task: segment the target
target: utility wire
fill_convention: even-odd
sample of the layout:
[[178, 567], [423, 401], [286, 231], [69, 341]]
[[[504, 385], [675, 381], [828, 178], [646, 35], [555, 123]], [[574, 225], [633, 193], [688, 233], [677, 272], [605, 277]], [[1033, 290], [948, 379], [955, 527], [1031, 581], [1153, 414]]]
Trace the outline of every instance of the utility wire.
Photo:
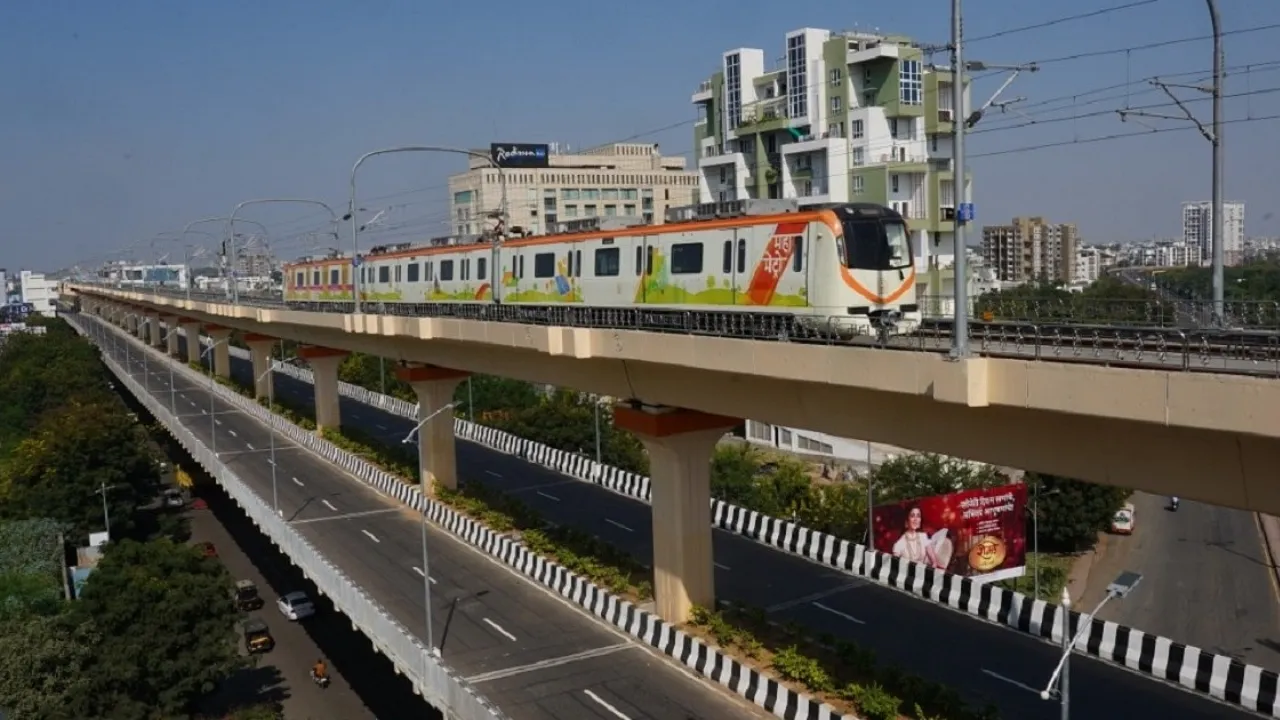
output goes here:
[[979, 36], [965, 38], [965, 43], [969, 44], [1035, 30], [1051, 27], [1062, 24], [1101, 16], [1116, 12], [1152, 4], [1161, 0], [1138, 0], [1123, 4], [1054, 19], [1029, 25], [1011, 28]]

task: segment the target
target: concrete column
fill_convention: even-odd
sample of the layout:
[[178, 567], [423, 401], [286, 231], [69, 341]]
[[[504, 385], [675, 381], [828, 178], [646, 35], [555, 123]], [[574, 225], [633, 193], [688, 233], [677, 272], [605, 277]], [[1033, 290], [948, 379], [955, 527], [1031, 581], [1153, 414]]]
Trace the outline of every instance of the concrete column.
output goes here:
[[341, 424], [338, 384], [338, 369], [348, 351], [312, 346], [304, 346], [299, 348], [298, 354], [307, 361], [313, 373], [314, 385], [314, 405], [317, 430], [322, 430], [327, 428], [339, 429]]
[[232, 331], [228, 328], [210, 325], [204, 329], [213, 342], [213, 366], [215, 374], [219, 377], [230, 379], [230, 352], [229, 339]]
[[146, 317], [148, 325], [150, 338], [150, 345], [154, 347], [160, 347], [162, 343], [162, 335], [160, 321], [160, 315], [157, 313], [148, 313]]
[[168, 355], [175, 358], [179, 357], [179, 316], [163, 316], [166, 329], [165, 341]]
[[188, 363], [199, 363], [202, 349], [200, 341], [201, 322], [193, 320], [184, 319], [179, 321], [179, 325], [185, 333], [185, 337], [186, 359]]
[[445, 409], [453, 400], [456, 387], [470, 374], [464, 371], [432, 366], [397, 367], [396, 375], [414, 389], [418, 400], [418, 419], [422, 424], [418, 431], [419, 469], [422, 487], [430, 491], [435, 483], [452, 490], [457, 488], [456, 449], [452, 408]]
[[250, 350], [256, 398], [268, 398], [272, 397], [274, 373], [269, 371], [272, 366], [272, 350], [279, 341], [275, 338], [268, 336], [250, 333], [245, 335], [245, 341]]
[[669, 622], [682, 623], [690, 620], [692, 606], [715, 608], [714, 573], [710, 513], [710, 456], [716, 444], [738, 421], [731, 418], [682, 409], [626, 405], [614, 409], [615, 426], [632, 432], [643, 442], [650, 460], [654, 587], [657, 614]]

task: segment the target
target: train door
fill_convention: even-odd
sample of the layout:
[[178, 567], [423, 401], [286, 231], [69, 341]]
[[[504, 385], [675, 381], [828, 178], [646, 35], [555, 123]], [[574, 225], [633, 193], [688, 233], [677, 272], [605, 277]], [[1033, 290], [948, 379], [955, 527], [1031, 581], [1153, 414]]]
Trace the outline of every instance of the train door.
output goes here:
[[505, 270], [502, 264], [503, 257], [502, 246], [500, 242], [494, 242], [490, 251], [490, 260], [489, 264], [490, 272], [490, 294], [492, 303], [501, 303], [503, 295], [503, 283], [505, 276]]
[[656, 242], [659, 236], [653, 235], [633, 236], [631, 240], [633, 244], [631, 251], [631, 270], [636, 282], [633, 303], [637, 305], [642, 305], [657, 300], [650, 291], [650, 285], [653, 281], [655, 267]]
[[723, 231], [725, 237], [722, 247], [722, 268], [725, 272], [731, 289], [732, 305], [746, 305], [751, 303], [746, 299], [745, 291], [749, 277], [747, 273], [747, 264], [749, 237], [749, 228], [734, 228]]

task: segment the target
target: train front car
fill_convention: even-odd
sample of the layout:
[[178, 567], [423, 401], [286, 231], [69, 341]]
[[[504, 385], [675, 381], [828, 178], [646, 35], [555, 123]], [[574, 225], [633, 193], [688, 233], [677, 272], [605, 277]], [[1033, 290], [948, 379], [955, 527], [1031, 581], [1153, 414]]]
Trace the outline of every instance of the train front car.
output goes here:
[[851, 203], [829, 208], [838, 220], [841, 229], [837, 238], [836, 249], [840, 261], [838, 286], [847, 302], [844, 309], [858, 332], [878, 334], [906, 334], [917, 330], [922, 319], [916, 296], [916, 273], [910, 245], [907, 225], [901, 214], [888, 207], [867, 203]]

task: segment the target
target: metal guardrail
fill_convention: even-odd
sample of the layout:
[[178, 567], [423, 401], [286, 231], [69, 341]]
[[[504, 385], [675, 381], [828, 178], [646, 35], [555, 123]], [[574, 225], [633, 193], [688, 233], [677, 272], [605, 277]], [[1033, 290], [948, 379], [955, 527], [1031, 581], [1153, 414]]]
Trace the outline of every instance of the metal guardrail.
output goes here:
[[[443, 712], [451, 720], [507, 720], [506, 716], [493, 707], [466, 683], [455, 675], [404, 626], [395, 620], [370, 596], [323, 556], [224, 464], [160, 402], [144, 389], [125, 369], [104, 353], [104, 363], [232, 497], [262, 532], [301, 569], [304, 574], [359, 629], [372, 640], [377, 650], [390, 659], [398, 671], [411, 679], [417, 692], [430, 704]], [[92, 337], [77, 317], [69, 316], [69, 324], [92, 341]], [[177, 368], [201, 382], [206, 379], [188, 368]], [[135, 338], [127, 337], [126, 341], [141, 345]]]
[[[1067, 323], [992, 320], [971, 323], [971, 347], [984, 356], [1127, 367], [1280, 377], [1280, 331]], [[946, 320], [926, 320], [917, 331], [909, 334], [871, 336], [853, 326], [848, 317], [799, 319], [791, 316], [725, 312], [715, 313], [657, 311], [640, 308], [536, 307], [487, 304], [453, 304], [365, 303], [364, 308], [371, 314], [442, 318], [552, 326], [629, 330], [735, 338], [747, 340], [802, 343], [940, 353], [949, 351], [952, 324]], [[241, 305], [275, 309], [288, 307], [283, 298], [241, 295]], [[319, 312], [352, 312], [352, 303], [309, 303], [308, 310]], [[184, 299], [185, 292], [151, 287], [153, 296]], [[227, 302], [220, 293], [191, 294], [191, 299], [206, 302]], [[130, 292], [145, 292], [138, 287], [95, 285]]]

